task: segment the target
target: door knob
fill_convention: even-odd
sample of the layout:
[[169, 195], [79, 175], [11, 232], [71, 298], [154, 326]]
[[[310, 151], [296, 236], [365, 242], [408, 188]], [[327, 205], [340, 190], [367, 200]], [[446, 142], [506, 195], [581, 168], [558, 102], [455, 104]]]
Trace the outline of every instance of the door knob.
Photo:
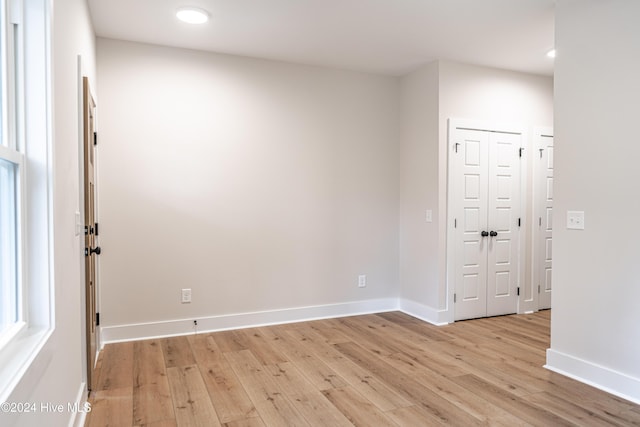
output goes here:
[[94, 248], [85, 248], [85, 256], [89, 256], [93, 254], [94, 252], [96, 255], [100, 255], [101, 253], [101, 248], [98, 246]]
[[491, 237], [494, 237], [498, 235], [498, 233], [496, 231], [492, 231], [489, 233]]
[[485, 231], [482, 231], [481, 234], [482, 237], [486, 237], [489, 236], [489, 232]]

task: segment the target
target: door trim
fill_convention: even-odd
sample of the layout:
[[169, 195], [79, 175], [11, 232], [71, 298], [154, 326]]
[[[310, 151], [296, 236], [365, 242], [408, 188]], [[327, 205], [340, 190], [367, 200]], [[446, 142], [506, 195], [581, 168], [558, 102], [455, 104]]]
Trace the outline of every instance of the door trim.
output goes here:
[[514, 124], [476, 120], [472, 119], [449, 118], [447, 130], [447, 211], [446, 254], [446, 282], [447, 320], [450, 324], [455, 322], [455, 306], [454, 302], [455, 284], [455, 247], [453, 243], [455, 238], [454, 215], [458, 207], [453, 197], [450, 197], [451, 187], [456, 170], [452, 165], [452, 154], [456, 149], [452, 136], [457, 129], [462, 129], [517, 134], [523, 136], [521, 141], [523, 149], [520, 171], [520, 217], [522, 221], [522, 225], [519, 229], [518, 266], [518, 285], [521, 289], [520, 295], [517, 300], [517, 313], [523, 313], [525, 292], [522, 292], [525, 282], [525, 270], [523, 262], [523, 257], [526, 252], [526, 235], [523, 231], [528, 223], [526, 207], [527, 199], [525, 191], [527, 179], [528, 138], [525, 126]]

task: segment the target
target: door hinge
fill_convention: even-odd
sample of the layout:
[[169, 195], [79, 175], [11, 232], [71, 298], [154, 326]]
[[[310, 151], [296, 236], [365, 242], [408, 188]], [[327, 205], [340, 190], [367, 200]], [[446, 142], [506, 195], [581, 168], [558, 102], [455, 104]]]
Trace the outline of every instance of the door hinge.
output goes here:
[[84, 227], [84, 234], [87, 235], [89, 234], [89, 228], [86, 224]]
[[454, 303], [458, 302], [457, 301], [457, 295], [458, 294], [454, 293]]
[[521, 218], [518, 218], [518, 227], [521, 227]]
[[454, 228], [457, 228], [457, 219], [454, 218]]
[[93, 142], [95, 147], [97, 144], [97, 132], [94, 132], [93, 134], [94, 140]]
[[543, 154], [544, 149], [540, 148], [542, 149], [539, 149], [540, 157], [542, 160]]
[[522, 152], [523, 154], [524, 149], [525, 148], [521, 147], [519, 149], [519, 157], [522, 157]]
[[542, 224], [542, 217], [539, 217], [539, 226], [543, 225]]
[[95, 223], [94, 226], [94, 233], [97, 237], [98, 235], [98, 223]]
[[521, 295], [520, 294], [520, 287], [517, 287], [517, 296]]
[[96, 326], [99, 326], [100, 324], [100, 313], [98, 312], [96, 312]]
[[540, 285], [538, 285], [538, 293], [540, 293], [541, 289]]

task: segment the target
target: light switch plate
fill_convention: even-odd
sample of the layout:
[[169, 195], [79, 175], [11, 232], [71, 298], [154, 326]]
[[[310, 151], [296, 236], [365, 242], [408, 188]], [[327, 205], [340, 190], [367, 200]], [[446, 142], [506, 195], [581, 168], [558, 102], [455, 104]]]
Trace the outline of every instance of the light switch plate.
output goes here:
[[430, 210], [426, 210], [425, 219], [425, 221], [429, 223], [433, 222], [433, 211], [429, 209]]
[[83, 225], [80, 212], [76, 211], [75, 214], [75, 236], [79, 236], [81, 234]]
[[584, 230], [585, 224], [584, 211], [567, 211], [567, 229]]

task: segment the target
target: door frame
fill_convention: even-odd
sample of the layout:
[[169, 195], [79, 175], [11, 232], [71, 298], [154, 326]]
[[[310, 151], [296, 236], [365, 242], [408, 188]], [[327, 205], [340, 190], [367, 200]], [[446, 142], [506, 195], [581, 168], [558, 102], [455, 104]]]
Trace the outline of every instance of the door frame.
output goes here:
[[533, 187], [534, 219], [532, 222], [532, 270], [531, 274], [532, 286], [536, 289], [535, 310], [540, 310], [540, 293], [537, 288], [542, 285], [541, 269], [542, 269], [542, 254], [544, 245], [543, 238], [544, 234], [539, 225], [539, 220], [544, 214], [543, 204], [544, 206], [545, 190], [542, 181], [544, 174], [541, 158], [538, 154], [538, 150], [544, 149], [545, 145], [543, 142], [545, 137], [550, 137], [554, 138], [554, 129], [551, 127], [535, 127], [533, 133], [534, 160], [533, 171]]
[[447, 212], [446, 253], [446, 265], [447, 319], [448, 323], [455, 323], [455, 305], [454, 301], [455, 287], [455, 244], [453, 244], [455, 237], [455, 229], [454, 225], [455, 215], [459, 207], [456, 202], [456, 198], [452, 197], [452, 182], [457, 171], [454, 166], [453, 157], [455, 146], [453, 135], [456, 129], [465, 129], [492, 132], [521, 134], [521, 146], [523, 150], [520, 171], [520, 217], [523, 225], [519, 228], [518, 263], [518, 285], [521, 289], [517, 302], [517, 313], [524, 313], [525, 301], [525, 266], [523, 262], [523, 258], [526, 251], [526, 235], [524, 231], [528, 223], [526, 206], [527, 202], [526, 192], [528, 156], [527, 157], [528, 137], [525, 126], [514, 124], [459, 118], [449, 118], [447, 130]]

